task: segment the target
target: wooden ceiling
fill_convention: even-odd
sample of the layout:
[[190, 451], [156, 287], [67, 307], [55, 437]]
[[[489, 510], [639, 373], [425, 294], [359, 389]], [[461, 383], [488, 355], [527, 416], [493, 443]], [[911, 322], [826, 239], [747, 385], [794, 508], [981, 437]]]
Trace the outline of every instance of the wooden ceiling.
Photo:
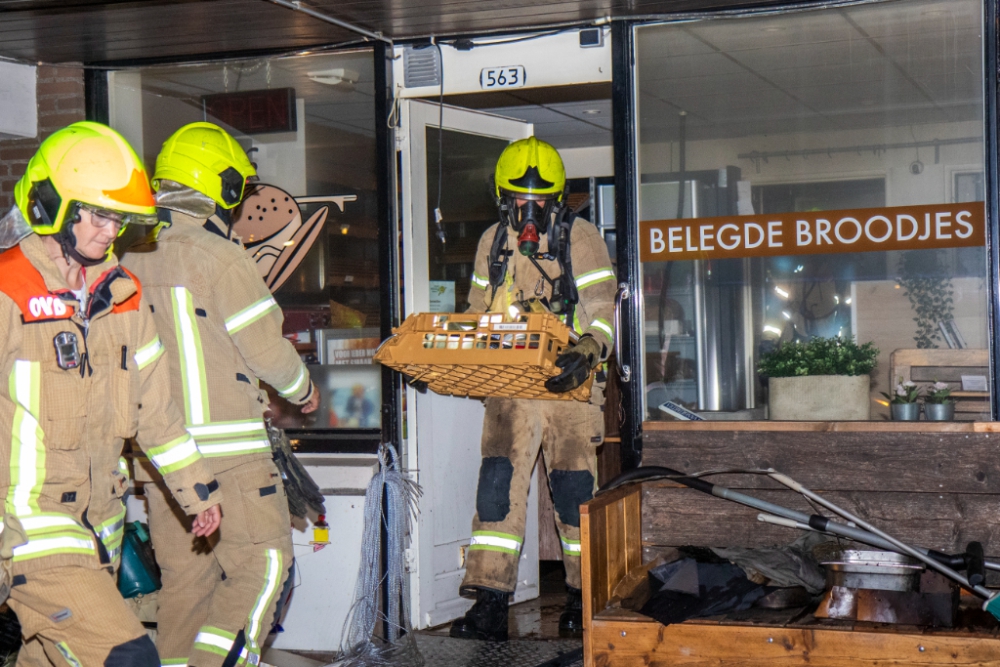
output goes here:
[[[33, 62], [109, 64], [133, 61], [180, 60], [293, 50], [358, 42], [358, 34], [264, 0], [0, 0], [0, 56]], [[530, 27], [595, 20], [605, 16], [622, 17], [713, 10], [729, 6], [756, 7], [777, 4], [772, 0], [557, 0], [545, 3], [535, 0], [305, 0], [304, 4], [327, 15], [397, 40], [513, 30]]]

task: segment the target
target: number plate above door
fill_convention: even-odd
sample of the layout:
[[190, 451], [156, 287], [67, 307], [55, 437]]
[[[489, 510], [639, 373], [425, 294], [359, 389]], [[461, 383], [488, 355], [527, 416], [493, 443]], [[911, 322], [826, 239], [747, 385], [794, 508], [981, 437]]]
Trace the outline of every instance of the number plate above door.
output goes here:
[[524, 87], [526, 78], [525, 70], [523, 66], [505, 66], [503, 67], [496, 67], [484, 68], [481, 72], [480, 81], [482, 89], [489, 90], [495, 89]]

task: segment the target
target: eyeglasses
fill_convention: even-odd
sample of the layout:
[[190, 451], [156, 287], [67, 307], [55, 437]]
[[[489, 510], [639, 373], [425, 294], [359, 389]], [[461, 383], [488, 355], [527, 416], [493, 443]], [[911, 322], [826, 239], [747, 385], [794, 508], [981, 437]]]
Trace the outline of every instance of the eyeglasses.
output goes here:
[[83, 205], [81, 208], [88, 211], [91, 215], [91, 224], [98, 228], [104, 228], [112, 224], [116, 230], [120, 230], [125, 224], [125, 215], [118, 212]]

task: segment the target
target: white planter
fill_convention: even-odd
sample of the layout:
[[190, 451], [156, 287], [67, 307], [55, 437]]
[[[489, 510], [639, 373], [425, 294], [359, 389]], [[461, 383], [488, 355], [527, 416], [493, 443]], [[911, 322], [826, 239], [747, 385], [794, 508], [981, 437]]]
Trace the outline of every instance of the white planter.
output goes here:
[[870, 419], [869, 375], [858, 376], [826, 375], [779, 378], [770, 378], [769, 383], [769, 418], [773, 420], [804, 421], [865, 421]]

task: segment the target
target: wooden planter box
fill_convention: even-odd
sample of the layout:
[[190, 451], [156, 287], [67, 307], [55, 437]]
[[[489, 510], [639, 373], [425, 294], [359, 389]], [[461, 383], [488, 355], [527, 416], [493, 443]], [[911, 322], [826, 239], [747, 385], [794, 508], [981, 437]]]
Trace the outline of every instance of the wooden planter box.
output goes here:
[[[740, 620], [716, 618], [665, 626], [632, 610], [609, 607], [609, 601], [630, 595], [633, 585], [645, 578], [640, 566], [658, 551], [685, 544], [713, 546], [754, 546], [790, 542], [798, 532], [756, 524], [755, 512], [666, 482], [630, 486], [595, 498], [581, 508], [585, 667], [642, 667], [676, 665], [763, 667], [878, 667], [912, 665], [971, 665], [1000, 667], [1000, 641], [997, 628], [935, 630], [918, 627], [816, 619], [810, 615], [765, 612]], [[685, 472], [736, 465], [750, 467], [767, 463], [818, 490], [825, 470], [831, 496], [878, 523], [879, 516], [892, 515], [898, 523], [895, 532], [903, 540], [923, 537], [922, 546], [954, 551], [961, 540], [981, 539], [989, 554], [1000, 552], [1000, 535], [993, 540], [993, 525], [982, 523], [978, 506], [1000, 506], [998, 457], [981, 458], [1000, 444], [995, 424], [949, 424], [899, 432], [882, 423], [750, 423], [742, 425], [705, 422], [700, 425], [667, 425], [646, 433], [644, 459], [648, 465], [666, 465]], [[718, 482], [792, 507], [791, 495], [757, 478], [725, 478]], [[937, 501], [954, 509], [943, 521], [920, 520], [920, 514]], [[857, 458], [855, 467], [836, 473], [828, 468], [846, 459]], [[826, 455], [819, 461], [807, 460], [811, 443]], [[913, 467], [903, 480], [898, 479], [897, 468]], [[927, 457], [931, 445], [941, 453]], [[951, 466], [941, 465], [942, 457], [951, 459]], [[881, 466], [882, 474], [865, 474]], [[862, 446], [871, 453], [865, 461]]]

